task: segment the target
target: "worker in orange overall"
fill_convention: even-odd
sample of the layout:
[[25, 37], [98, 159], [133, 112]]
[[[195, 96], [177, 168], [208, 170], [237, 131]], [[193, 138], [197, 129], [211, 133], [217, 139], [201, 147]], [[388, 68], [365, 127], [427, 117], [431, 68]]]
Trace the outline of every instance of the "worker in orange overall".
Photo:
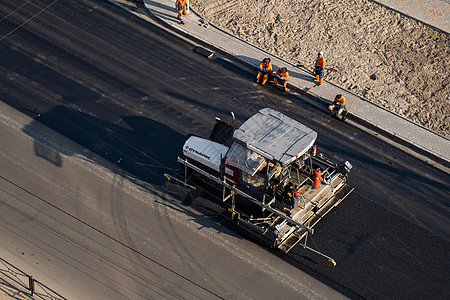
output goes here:
[[346, 104], [346, 99], [343, 95], [339, 94], [335, 97], [333, 104], [329, 106], [329, 108], [331, 112], [336, 111], [338, 116], [342, 116], [343, 112], [346, 111], [345, 102]]
[[323, 53], [324, 52], [320, 51], [316, 60], [314, 72], [315, 76], [315, 80], [318, 80], [320, 85], [323, 83], [324, 79], [324, 71], [326, 60], [323, 55]]
[[274, 78], [274, 83], [278, 85], [278, 81], [284, 88], [284, 90], [286, 90], [287, 84], [288, 78], [289, 80], [289, 75], [288, 71], [286, 67], [280, 67], [276, 72]]
[[189, 0], [176, 0], [175, 4], [176, 10], [177, 8], [178, 14], [177, 19], [179, 19], [181, 24], [184, 24], [184, 21], [183, 16], [184, 16], [188, 15], [189, 11]]
[[302, 196], [301, 191], [298, 185], [297, 184], [294, 188], [293, 195], [293, 208], [297, 208], [298, 207], [302, 209], [306, 208], [305, 207], [305, 204]]
[[261, 76], [263, 76], [263, 79], [262, 84], [264, 84], [267, 82], [268, 78], [269, 75], [272, 74], [272, 68], [271, 59], [269, 58], [264, 58], [261, 62], [258, 68], [257, 81], [258, 84], [260, 81]]

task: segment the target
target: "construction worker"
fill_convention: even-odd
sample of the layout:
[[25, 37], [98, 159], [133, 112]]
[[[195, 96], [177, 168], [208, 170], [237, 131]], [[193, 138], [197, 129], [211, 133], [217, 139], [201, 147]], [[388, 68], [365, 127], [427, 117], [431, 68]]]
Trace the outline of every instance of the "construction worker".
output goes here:
[[323, 83], [324, 79], [324, 71], [326, 60], [323, 55], [323, 53], [324, 52], [320, 51], [316, 60], [314, 72], [315, 76], [315, 80], [318, 80], [320, 85]]
[[272, 68], [271, 59], [269, 58], [264, 58], [261, 62], [258, 68], [257, 81], [257, 83], [259, 83], [261, 76], [262, 75], [263, 75], [263, 79], [262, 84], [264, 84], [267, 82], [268, 78], [268, 76], [272, 74]]
[[289, 182], [283, 189], [282, 199], [283, 203], [285, 206], [284, 210], [287, 212], [289, 210], [293, 208], [293, 195], [294, 187], [292, 183], [293, 182]]
[[276, 72], [274, 78], [274, 83], [278, 85], [278, 81], [284, 88], [284, 90], [286, 90], [287, 84], [288, 78], [289, 80], [289, 75], [288, 71], [286, 67], [280, 67]]
[[303, 203], [302, 198], [301, 191], [298, 185], [296, 185], [293, 192], [293, 208], [295, 208], [299, 207], [303, 209], [304, 207], [305, 209], [305, 203]]
[[177, 19], [179, 19], [181, 24], [184, 24], [184, 21], [183, 16], [188, 15], [189, 11], [189, 0], [176, 0], [175, 4], [176, 10], [177, 8], [178, 14]]
[[342, 115], [343, 112], [346, 111], [345, 102], [346, 104], [346, 99], [343, 95], [339, 94], [335, 97], [333, 104], [329, 106], [330, 112], [337, 111], [337, 115]]

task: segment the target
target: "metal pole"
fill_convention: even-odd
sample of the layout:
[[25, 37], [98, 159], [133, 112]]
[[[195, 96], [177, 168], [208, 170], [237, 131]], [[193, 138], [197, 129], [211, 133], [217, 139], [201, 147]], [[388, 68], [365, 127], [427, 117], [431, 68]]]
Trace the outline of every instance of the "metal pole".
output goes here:
[[262, 209], [263, 217], [264, 215], [265, 210], [264, 205], [266, 205], [265, 200], [265, 198], [266, 194], [264, 194], [262, 198], [262, 205], [263, 203]]
[[358, 96], [357, 95], [351, 104], [349, 108], [345, 113], [345, 114], [342, 118], [343, 121], [345, 121], [349, 112], [356, 100], [357, 100]]
[[235, 194], [234, 190], [229, 191], [232, 193], [232, 207], [233, 213], [234, 215], [235, 207]]
[[231, 112], [232, 120], [233, 133], [235, 130], [235, 116], [234, 112]]
[[309, 250], [326, 258], [334, 265], [332, 266], [336, 266], [336, 263], [334, 259], [314, 249], [310, 247], [305, 245], [306, 244], [302, 244], [304, 248], [308, 249]]
[[35, 283], [33, 277], [29, 275], [29, 289], [32, 297], [33, 295], [34, 297], [35, 287]]
[[[185, 164], [185, 170], [184, 174], [185, 176], [184, 181], [186, 187], [187, 181], [187, 174], [188, 168]], [[187, 162], [187, 159], [186, 160]]]
[[172, 180], [176, 181], [182, 184], [186, 187], [188, 187], [194, 190], [196, 190], [196, 187], [192, 186], [193, 185], [188, 184], [185, 182], [174, 177], [172, 177], [168, 174], [166, 173], [165, 172], [164, 177], [166, 177], [169, 181]]

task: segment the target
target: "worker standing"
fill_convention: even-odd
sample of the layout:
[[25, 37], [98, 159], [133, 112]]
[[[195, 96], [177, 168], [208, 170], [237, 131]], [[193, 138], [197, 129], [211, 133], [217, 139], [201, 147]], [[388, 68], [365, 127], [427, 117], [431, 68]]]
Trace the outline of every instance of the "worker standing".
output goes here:
[[346, 104], [346, 99], [343, 95], [339, 94], [335, 97], [333, 104], [329, 106], [330, 111], [337, 111], [337, 115], [342, 115], [343, 112], [346, 111], [345, 102]]
[[280, 67], [276, 72], [274, 78], [274, 83], [278, 85], [278, 81], [281, 85], [283, 85], [285, 92], [286, 90], [287, 84], [288, 78], [289, 80], [289, 75], [288, 71], [286, 67]]
[[302, 210], [303, 209], [305, 208], [305, 204], [302, 197], [301, 191], [298, 185], [296, 185], [293, 192], [293, 208], [298, 208], [299, 206]]
[[263, 84], [267, 83], [268, 77], [272, 72], [272, 68], [271, 59], [269, 58], [264, 58], [261, 62], [258, 68], [257, 81], [258, 84], [262, 75], [263, 77], [262, 85]]
[[176, 10], [177, 8], [178, 14], [177, 19], [179, 19], [181, 24], [184, 24], [184, 20], [183, 16], [184, 16], [188, 15], [189, 11], [189, 0], [176, 0], [175, 4]]
[[319, 80], [319, 85], [321, 85], [323, 83], [324, 79], [324, 71], [326, 60], [324, 56], [323, 55], [323, 51], [320, 51], [316, 60], [314, 72], [315, 76], [315, 80]]

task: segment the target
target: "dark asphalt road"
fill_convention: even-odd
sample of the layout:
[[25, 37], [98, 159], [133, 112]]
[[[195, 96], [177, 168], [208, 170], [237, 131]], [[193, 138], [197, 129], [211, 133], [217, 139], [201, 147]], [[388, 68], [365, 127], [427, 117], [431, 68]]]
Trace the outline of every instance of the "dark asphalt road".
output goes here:
[[[448, 298], [449, 263], [444, 259], [450, 248], [449, 207], [450, 175], [367, 132], [330, 118], [326, 114], [297, 98], [283, 95], [270, 87], [261, 87], [253, 83], [254, 74], [243, 70], [220, 58], [209, 60], [193, 52], [193, 46], [149, 23], [106, 2], [79, 1], [75, 3], [57, 2], [23, 26], [17, 28], [49, 4], [45, 1], [33, 1], [1, 21], [0, 34], [3, 38], [0, 45], [1, 90], [0, 96], [3, 101], [113, 162], [120, 161], [123, 168], [147, 182], [163, 185], [163, 172], [174, 172], [177, 167], [175, 160], [187, 135], [207, 136], [216, 116], [229, 120], [229, 111], [235, 111], [239, 124], [262, 107], [273, 107], [316, 130], [319, 135], [318, 148], [338, 161], [349, 160], [354, 166], [349, 182], [357, 192], [318, 225], [314, 239], [320, 249], [336, 258], [338, 266], [332, 269], [321, 259], [298, 249], [286, 258], [295, 264], [313, 271], [361, 296], [369, 298], [409, 298], [419, 296], [430, 298]], [[6, 16], [19, 6], [15, 1], [5, 1], [0, 6], [1, 16]]]
[[[42, 124], [35, 121], [0, 101], [0, 205], [0, 257], [68, 299], [236, 299], [265, 298], [298, 299], [344, 299], [337, 287], [323, 283], [255, 244], [221, 225], [217, 220], [195, 210], [193, 206], [188, 206], [171, 196], [168, 187], [155, 186], [140, 180]], [[5, 281], [17, 287], [20, 282], [27, 287], [29, 279], [0, 262], [0, 300], [6, 294]], [[41, 299], [62, 299], [49, 297], [40, 284], [36, 284], [36, 294], [45, 295]]]

